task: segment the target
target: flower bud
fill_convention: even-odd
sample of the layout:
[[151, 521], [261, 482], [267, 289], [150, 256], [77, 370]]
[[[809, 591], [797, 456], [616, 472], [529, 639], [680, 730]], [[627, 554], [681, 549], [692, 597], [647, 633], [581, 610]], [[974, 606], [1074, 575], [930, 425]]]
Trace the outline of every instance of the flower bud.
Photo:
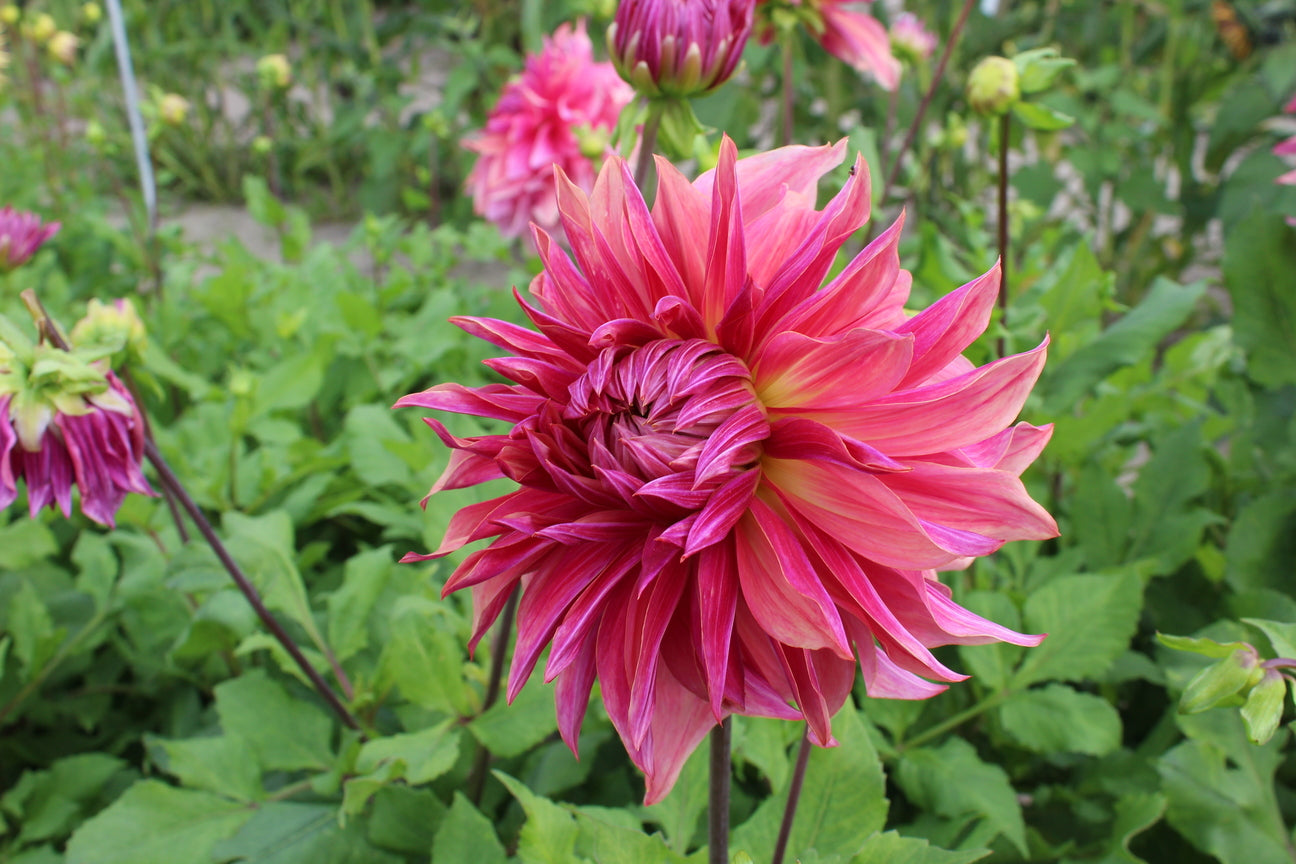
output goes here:
[[23, 264], [51, 237], [61, 228], [58, 222], [45, 224], [34, 214], [15, 210], [11, 207], [0, 208], [0, 274], [8, 272]]
[[608, 32], [609, 53], [618, 73], [641, 93], [650, 98], [664, 97], [681, 98], [703, 94], [717, 88], [731, 76], [739, 61], [752, 27], [753, 3], [742, 0], [622, 0]]
[[270, 137], [265, 135], [259, 135], [254, 138], [251, 144], [251, 148], [253, 153], [260, 156], [264, 156], [272, 153], [274, 142]]
[[101, 356], [107, 356], [127, 352], [134, 358], [139, 358], [147, 346], [147, 332], [130, 299], [120, 298], [106, 304], [94, 298], [89, 301], [86, 315], [74, 325], [70, 333], [71, 344], [78, 350]]
[[274, 90], [282, 90], [288, 87], [292, 79], [292, 70], [289, 62], [284, 54], [271, 54], [263, 57], [257, 63], [257, 73], [264, 88]]
[[102, 10], [99, 4], [95, 2], [85, 2], [81, 8], [81, 16], [86, 23], [92, 26], [98, 24], [102, 18]]
[[967, 97], [973, 110], [982, 115], [1000, 116], [1007, 113], [1020, 98], [1019, 72], [1015, 63], [1005, 57], [991, 56], [979, 62], [970, 75], [967, 87]]
[[159, 119], [166, 125], [176, 127], [184, 124], [191, 106], [188, 100], [176, 93], [165, 93], [158, 99], [157, 108]]
[[934, 51], [938, 43], [936, 35], [927, 30], [922, 21], [912, 13], [902, 11], [892, 24], [889, 33], [890, 43], [893, 53], [897, 58], [912, 64], [924, 63]]
[[21, 11], [18, 6], [11, 4], [6, 4], [0, 7], [0, 23], [11, 27], [19, 22], [21, 15]]
[[58, 30], [55, 20], [48, 13], [41, 13], [26, 24], [23, 31], [26, 38], [38, 44], [43, 44], [49, 41]]
[[78, 37], [69, 31], [57, 31], [50, 38], [47, 44], [47, 50], [51, 58], [65, 66], [71, 66], [75, 64], [77, 56], [77, 51], [80, 41]]

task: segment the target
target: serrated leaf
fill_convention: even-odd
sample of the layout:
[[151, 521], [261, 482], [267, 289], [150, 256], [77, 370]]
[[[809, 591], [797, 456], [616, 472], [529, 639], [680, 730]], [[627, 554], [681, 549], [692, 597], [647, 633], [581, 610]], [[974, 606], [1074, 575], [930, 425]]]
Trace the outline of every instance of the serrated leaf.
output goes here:
[[1261, 588], [1271, 588], [1283, 591], [1290, 591], [1292, 559], [1296, 558], [1296, 494], [1285, 488], [1261, 496], [1247, 503], [1237, 515], [1230, 529], [1225, 549], [1227, 563], [1226, 582], [1238, 592]]
[[295, 562], [296, 552], [291, 518], [283, 510], [274, 510], [255, 518], [232, 512], [225, 514], [223, 522], [233, 555], [261, 594], [267, 608], [285, 614], [304, 629], [318, 647], [322, 643], [304, 584]]
[[1107, 574], [1079, 575], [1059, 577], [1045, 584], [1028, 597], [1024, 607], [1026, 632], [1049, 634], [1041, 645], [1029, 650], [1013, 681], [1014, 689], [1022, 689], [1034, 683], [1050, 680], [1081, 681], [1103, 674], [1112, 661], [1123, 653], [1135, 631], [1142, 606], [1142, 584], [1133, 571]]
[[63, 628], [55, 628], [52, 618], [40, 595], [30, 581], [24, 578], [20, 583], [19, 589], [11, 595], [7, 612], [7, 629], [12, 640], [12, 652], [19, 661], [30, 680], [37, 672], [55, 652], [65, 632]]
[[922, 748], [902, 753], [894, 779], [917, 806], [950, 819], [973, 815], [984, 821], [995, 833], [1008, 839], [1022, 854], [1026, 854], [1025, 827], [1020, 804], [1006, 773], [998, 766], [983, 762], [970, 743], [958, 738], [951, 738], [937, 748]]
[[[685, 858], [670, 849], [659, 834], [647, 835], [643, 833], [639, 821], [623, 810], [587, 807], [578, 808], [576, 816], [580, 832], [577, 848], [578, 854], [585, 853], [596, 864], [684, 864]], [[622, 816], [631, 816], [624, 825], [614, 822]]]
[[517, 855], [522, 864], [571, 864], [576, 861], [575, 849], [579, 831], [574, 815], [566, 809], [531, 792], [523, 783], [496, 770], [494, 775], [520, 803], [527, 817], [518, 837]]
[[1120, 747], [1122, 730], [1120, 715], [1108, 701], [1092, 694], [1079, 692], [1064, 684], [1051, 684], [1043, 688], [1017, 693], [999, 708], [999, 716], [1005, 732], [1022, 746], [1039, 753], [1081, 753], [1094, 756], [1106, 755]]
[[234, 834], [254, 814], [251, 809], [211, 793], [175, 788], [155, 780], [144, 780], [135, 784], [109, 807], [82, 825], [72, 836], [67, 845], [66, 864], [211, 864], [213, 849], [218, 842]]
[[507, 859], [506, 853], [496, 834], [494, 823], [479, 811], [461, 793], [456, 792], [453, 802], [436, 834], [432, 847], [432, 864], [456, 864], [471, 861], [475, 864], [503, 864]]
[[1161, 819], [1167, 807], [1167, 800], [1164, 795], [1157, 793], [1138, 794], [1134, 793], [1120, 797], [1115, 806], [1116, 817], [1113, 824], [1112, 837], [1116, 842], [1112, 849], [1112, 857], [1123, 864], [1144, 864], [1143, 860], [1134, 855], [1130, 849], [1130, 844], [1134, 837], [1145, 831]]
[[450, 770], [458, 759], [460, 732], [455, 720], [448, 720], [436, 726], [413, 733], [403, 733], [370, 740], [361, 747], [355, 763], [356, 776], [348, 779], [345, 785], [343, 812], [350, 816], [358, 813], [378, 790], [399, 779], [413, 785], [428, 783]]
[[101, 753], [88, 753], [63, 758], [54, 762], [47, 771], [25, 771], [17, 782], [0, 797], [0, 809], [11, 816], [19, 827], [17, 846], [49, 839], [61, 839], [89, 812], [93, 812], [105, 803], [103, 799], [110, 784], [127, 766], [123, 760]]
[[[787, 848], [787, 861], [815, 850], [822, 858], [833, 856], [849, 857], [858, 852], [870, 835], [883, 827], [888, 807], [884, 779], [877, 753], [856, 711], [848, 705], [833, 719], [833, 732], [840, 745], [835, 748], [812, 748], [792, 833]], [[772, 852], [788, 795], [785, 789], [764, 802], [750, 818], [734, 832], [731, 848], [748, 852], [759, 860], [768, 858]]]
[[447, 808], [431, 789], [417, 789], [402, 785], [392, 785], [379, 790], [373, 797], [367, 824], [367, 836], [370, 842], [380, 847], [404, 853], [426, 856], [447, 812]]
[[380, 688], [393, 685], [399, 687], [404, 697], [419, 706], [449, 714], [466, 716], [472, 713], [472, 705], [463, 669], [465, 663], [464, 650], [458, 639], [448, 632], [445, 620], [433, 604], [420, 602], [406, 605], [393, 611], [391, 630], [380, 660]]
[[368, 646], [368, 619], [378, 597], [386, 586], [388, 578], [395, 564], [390, 546], [384, 546], [355, 555], [346, 561], [342, 586], [328, 598], [328, 642], [338, 661], [344, 661]]
[[[1243, 622], [1256, 627], [1261, 630], [1270, 641], [1278, 657], [1296, 659], [1296, 623], [1281, 622], [1255, 618], [1242, 618]], [[1240, 643], [1234, 643], [1239, 647], [1245, 647]]]
[[160, 751], [163, 757], [161, 767], [187, 787], [213, 792], [238, 801], [251, 802], [265, 798], [261, 782], [261, 769], [252, 747], [244, 740], [234, 735], [228, 734], [214, 737], [172, 740], [156, 738], [146, 739], [147, 745]]
[[1296, 273], [1296, 243], [1292, 243], [1291, 230], [1281, 219], [1258, 208], [1230, 233], [1223, 260], [1224, 280], [1234, 304], [1233, 326], [1236, 340], [1247, 352], [1247, 369], [1252, 378], [1269, 388], [1296, 383], [1296, 364], [1292, 364], [1292, 346], [1296, 344], [1296, 293], [1290, 290], [1291, 273]]
[[850, 864], [970, 864], [989, 855], [991, 851], [984, 849], [977, 849], [953, 851], [932, 847], [925, 839], [902, 836], [893, 831], [872, 835], [860, 853], [850, 860]]
[[333, 758], [330, 742], [333, 726], [331, 719], [312, 703], [292, 697], [282, 685], [268, 678], [262, 670], [253, 670], [237, 678], [222, 683], [214, 689], [217, 712], [224, 730], [245, 740], [250, 744], [262, 767], [267, 770], [326, 770]]
[[209, 862], [247, 864], [403, 864], [404, 859], [373, 847], [365, 839], [362, 827], [357, 824], [339, 825], [336, 805], [278, 801], [262, 805], [235, 835], [217, 844], [210, 854]]
[[557, 730], [556, 713], [552, 686], [533, 680], [524, 687], [511, 705], [501, 700], [469, 723], [467, 727], [476, 738], [494, 754], [506, 757], [521, 755]]

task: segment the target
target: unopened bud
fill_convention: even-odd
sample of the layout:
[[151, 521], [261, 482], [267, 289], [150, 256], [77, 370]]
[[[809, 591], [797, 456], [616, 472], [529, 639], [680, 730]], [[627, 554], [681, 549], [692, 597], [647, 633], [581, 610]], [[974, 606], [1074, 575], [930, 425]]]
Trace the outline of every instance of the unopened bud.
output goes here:
[[973, 110], [982, 115], [999, 116], [1007, 113], [1020, 98], [1019, 72], [1015, 63], [1004, 57], [992, 56], [984, 59], [972, 70], [967, 87], [967, 97]]
[[741, 0], [622, 0], [608, 32], [609, 53], [618, 73], [641, 93], [649, 97], [683, 98], [703, 94], [720, 86], [734, 73], [752, 27], [753, 3]]
[[292, 70], [289, 62], [284, 54], [271, 54], [263, 57], [257, 62], [257, 73], [264, 88], [271, 89], [285, 90], [292, 81]]
[[21, 18], [21, 11], [19, 7], [13, 4], [4, 4], [0, 9], [0, 22], [11, 27], [17, 24]]
[[180, 126], [185, 123], [191, 106], [188, 100], [176, 93], [166, 93], [159, 98], [157, 106], [158, 116], [163, 123], [170, 126]]
[[94, 2], [85, 2], [81, 8], [81, 16], [86, 23], [92, 26], [98, 24], [102, 18], [102, 10], [98, 3]]
[[268, 155], [273, 149], [273, 141], [270, 137], [263, 135], [259, 135], [252, 141], [251, 148], [254, 153], [261, 156]]
[[78, 37], [69, 31], [57, 31], [49, 39], [47, 46], [48, 54], [55, 60], [65, 66], [71, 66], [75, 64], [77, 56], [77, 51], [80, 41]]
[[53, 17], [46, 13], [40, 13], [27, 23], [24, 29], [25, 37], [38, 44], [43, 44], [49, 41], [58, 30], [57, 25]]

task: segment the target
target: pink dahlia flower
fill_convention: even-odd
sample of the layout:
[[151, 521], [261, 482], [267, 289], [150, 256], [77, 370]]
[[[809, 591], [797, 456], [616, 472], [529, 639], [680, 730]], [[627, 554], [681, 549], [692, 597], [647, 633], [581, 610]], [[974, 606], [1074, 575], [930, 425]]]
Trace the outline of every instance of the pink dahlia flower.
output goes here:
[[921, 19], [909, 12], [901, 12], [891, 25], [889, 37], [893, 53], [898, 57], [917, 64], [926, 61], [936, 49], [938, 42], [936, 35], [927, 30]]
[[112, 528], [115, 514], [128, 492], [154, 494], [140, 469], [144, 448], [143, 421], [135, 402], [120, 380], [110, 371], [105, 373], [107, 388], [99, 394], [58, 397], [53, 405], [10, 393], [0, 394], [0, 510], [8, 506], [16, 497], [16, 480], [25, 480], [30, 513], [34, 517], [43, 506], [57, 504], [66, 517], [71, 515], [73, 484], [80, 490], [81, 510], [94, 521]]
[[690, 96], [707, 92], [726, 82], [737, 66], [751, 30], [755, 0], [622, 0], [617, 9], [615, 19], [608, 31], [609, 50], [614, 64], [623, 78], [647, 96]]
[[[891, 50], [889, 34], [880, 22], [865, 10], [869, 2], [854, 2], [850, 0], [758, 0], [758, 5], [782, 3], [805, 8], [810, 12], [811, 30], [814, 36], [827, 51], [863, 73], [871, 74], [884, 90], [895, 90], [899, 83], [901, 67]], [[767, 22], [761, 27], [761, 41], [767, 43], [773, 39], [775, 29]]]
[[633, 98], [633, 89], [621, 80], [611, 63], [593, 61], [592, 47], [582, 20], [574, 29], [566, 23], [545, 41], [543, 51], [528, 58], [524, 71], [506, 85], [500, 99], [490, 114], [484, 130], [462, 142], [466, 148], [480, 155], [465, 184], [473, 199], [475, 212], [497, 225], [506, 236], [522, 236], [532, 221], [550, 231], [558, 226], [558, 208], [552, 179], [555, 165], [587, 191], [593, 184], [596, 167], [582, 147], [582, 136], [589, 140], [611, 135], [623, 107]]
[[1042, 367], [1046, 345], [977, 368], [960, 355], [990, 320], [999, 281], [997, 267], [912, 318], [903, 310], [912, 278], [898, 263], [899, 221], [826, 281], [838, 249], [869, 219], [870, 186], [864, 162], [822, 211], [815, 208], [817, 180], [842, 159], [845, 147], [788, 147], [740, 160], [726, 137], [717, 167], [690, 184], [669, 162], [659, 159], [657, 203], [649, 211], [621, 158], [608, 161], [589, 196], [559, 172], [557, 197], [571, 257], [540, 230], [535, 237], [544, 266], [521, 305], [536, 330], [489, 318], [455, 318], [453, 323], [509, 352], [486, 364], [510, 381], [476, 388], [443, 383], [396, 403], [502, 420], [510, 431], [467, 438], [454, 437], [436, 418], [426, 421], [453, 453], [432, 493], [507, 476], [519, 489], [459, 511], [437, 551], [405, 560], [433, 559], [483, 540], [446, 581], [444, 592], [473, 589], [475, 646], [518, 585], [522, 586], [508, 696], [516, 697], [547, 644], [561, 735], [573, 750], [595, 678], [619, 736], [647, 779], [646, 802], [660, 801], [707, 730], [730, 713], [806, 720], [814, 743], [832, 745], [830, 719], [849, 696], [859, 667], [870, 696], [920, 700], [963, 678], [932, 655], [933, 646], [1003, 641], [1032, 646], [1042, 638], [1015, 633], [957, 606], [934, 572], [992, 552], [1009, 540], [1055, 537], [1056, 523], [1028, 494], [1018, 476], [1047, 443], [1052, 427], [1012, 424]]
[[0, 209], [0, 273], [9, 272], [25, 263], [48, 239], [58, 232], [61, 226], [59, 222], [42, 223], [39, 217], [32, 213], [14, 210], [10, 205]]

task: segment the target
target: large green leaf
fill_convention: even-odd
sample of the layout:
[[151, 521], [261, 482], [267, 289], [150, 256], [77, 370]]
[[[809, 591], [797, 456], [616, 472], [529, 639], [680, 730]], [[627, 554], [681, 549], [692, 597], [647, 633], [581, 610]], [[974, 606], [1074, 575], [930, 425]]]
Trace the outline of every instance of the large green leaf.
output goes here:
[[1296, 382], [1296, 363], [1292, 363], [1292, 346], [1296, 344], [1296, 293], [1291, 287], [1296, 268], [1296, 248], [1291, 229], [1275, 214], [1257, 210], [1228, 235], [1223, 264], [1224, 280], [1234, 304], [1233, 326], [1237, 342], [1247, 351], [1247, 370], [1255, 380], [1271, 388]]
[[495, 775], [518, 801], [527, 817], [518, 838], [517, 854], [521, 864], [574, 864], [584, 859], [576, 858], [575, 851], [580, 831], [573, 814], [566, 809], [533, 793], [521, 782], [496, 770]]
[[989, 850], [981, 849], [950, 851], [931, 846], [925, 839], [904, 837], [893, 831], [873, 835], [861, 851], [850, 860], [850, 864], [970, 864], [983, 858], [990, 854]]
[[469, 723], [468, 728], [473, 735], [494, 754], [507, 757], [524, 753], [558, 729], [554, 704], [553, 686], [540, 683], [538, 673], [521, 691], [511, 705], [501, 700]]
[[435, 837], [432, 848], [432, 864], [459, 864], [470, 861], [474, 864], [505, 864], [506, 853], [496, 834], [494, 823], [478, 810], [460, 793], [456, 792], [453, 803], [447, 812]]
[[1108, 701], [1096, 695], [1080, 692], [1067, 685], [1054, 683], [1042, 688], [1016, 693], [998, 709], [1000, 720], [1006, 733], [1024, 747], [1043, 754], [1072, 752], [1100, 756], [1111, 752], [1120, 746], [1122, 729], [1120, 715]]
[[253, 670], [237, 678], [222, 683], [215, 688], [216, 707], [223, 730], [250, 743], [262, 767], [268, 770], [328, 769], [333, 757], [330, 741], [334, 724], [323, 711], [310, 702], [292, 697], [283, 686], [267, 677], [263, 670]]
[[67, 847], [67, 864], [212, 864], [214, 848], [218, 842], [234, 834], [254, 814], [252, 809], [211, 793], [176, 788], [155, 780], [143, 780], [134, 785], [109, 807], [85, 823], [72, 835]]
[[460, 731], [453, 720], [448, 720], [436, 726], [413, 733], [403, 733], [370, 740], [362, 746], [356, 759], [355, 770], [358, 776], [347, 780], [344, 810], [349, 814], [358, 813], [371, 796], [385, 784], [402, 779], [415, 786], [428, 783], [450, 770], [458, 759]]
[[147, 741], [151, 749], [158, 751], [162, 770], [176, 777], [187, 787], [214, 792], [235, 800], [250, 802], [265, 798], [261, 782], [261, 769], [254, 751], [247, 741], [232, 733], [218, 736], [178, 740], [152, 739]]
[[1101, 676], [1113, 661], [1124, 652], [1135, 630], [1142, 608], [1142, 586], [1139, 578], [1133, 571], [1117, 571], [1112, 573], [1063, 576], [1046, 583], [1026, 600], [1024, 615], [1027, 632], [1049, 634], [1041, 645], [1029, 650], [1014, 679], [1013, 686], [1020, 689], [1037, 682], [1052, 680], [1081, 681]]
[[367, 647], [369, 640], [368, 620], [377, 599], [384, 589], [395, 563], [390, 546], [384, 546], [351, 556], [346, 562], [342, 586], [328, 598], [328, 642], [339, 662], [345, 660]]
[[234, 836], [216, 845], [208, 861], [219, 863], [234, 862], [241, 864], [402, 864], [405, 859], [375, 848], [366, 841], [361, 827], [357, 824], [339, 825], [336, 806], [328, 804], [315, 804], [277, 801], [262, 805]]

